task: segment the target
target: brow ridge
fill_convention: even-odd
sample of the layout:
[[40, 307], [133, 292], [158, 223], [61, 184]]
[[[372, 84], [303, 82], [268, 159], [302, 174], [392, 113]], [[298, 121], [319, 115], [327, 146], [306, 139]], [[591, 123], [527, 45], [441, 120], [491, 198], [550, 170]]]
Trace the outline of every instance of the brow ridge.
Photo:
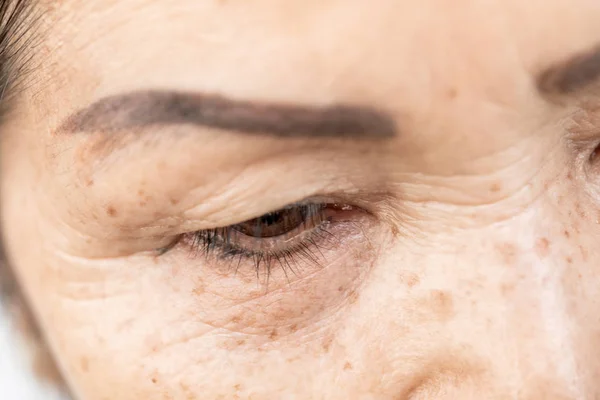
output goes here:
[[58, 130], [62, 132], [98, 131], [111, 132], [136, 128], [142, 126], [151, 126], [175, 124], [189, 124], [251, 134], [268, 134], [280, 137], [321, 137], [388, 138], [396, 135], [396, 124], [388, 114], [370, 107], [341, 104], [326, 106], [313, 106], [272, 103], [230, 99], [220, 95], [158, 90], [133, 91], [132, 92], [105, 97], [74, 113], [61, 124]]

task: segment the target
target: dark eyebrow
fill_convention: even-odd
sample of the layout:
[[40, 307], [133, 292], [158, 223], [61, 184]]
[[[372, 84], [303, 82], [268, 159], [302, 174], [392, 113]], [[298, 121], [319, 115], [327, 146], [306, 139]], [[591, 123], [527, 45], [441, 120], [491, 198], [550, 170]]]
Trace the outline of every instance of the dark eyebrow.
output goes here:
[[589, 50], [577, 54], [568, 59], [546, 69], [537, 77], [537, 87], [541, 94], [548, 95], [568, 95], [579, 91], [600, 80], [600, 45]]
[[372, 108], [342, 104], [322, 107], [234, 100], [221, 96], [184, 92], [149, 90], [115, 95], [103, 98], [68, 117], [58, 128], [58, 132], [84, 132], [95, 131], [112, 132], [147, 126], [156, 126], [174, 124], [188, 124], [252, 134], [265, 134], [283, 137], [342, 137], [365, 138], [388, 138], [396, 135], [396, 126], [393, 119], [388, 115]]

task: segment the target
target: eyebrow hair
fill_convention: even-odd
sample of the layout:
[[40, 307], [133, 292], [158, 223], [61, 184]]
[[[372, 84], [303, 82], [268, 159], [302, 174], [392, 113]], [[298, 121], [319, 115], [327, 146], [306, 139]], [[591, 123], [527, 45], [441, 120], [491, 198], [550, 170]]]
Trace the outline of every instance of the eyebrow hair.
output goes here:
[[266, 134], [282, 137], [317, 137], [388, 138], [396, 135], [396, 124], [390, 116], [373, 108], [343, 104], [323, 107], [234, 100], [221, 96], [187, 92], [149, 90], [132, 92], [105, 97], [74, 113], [59, 126], [58, 131], [67, 133], [97, 131], [112, 132], [147, 126], [156, 126], [174, 124], [188, 124], [252, 134]]
[[568, 59], [546, 69], [537, 77], [537, 86], [540, 93], [548, 95], [568, 95], [579, 91], [600, 80], [600, 44], [588, 50], [577, 54]]

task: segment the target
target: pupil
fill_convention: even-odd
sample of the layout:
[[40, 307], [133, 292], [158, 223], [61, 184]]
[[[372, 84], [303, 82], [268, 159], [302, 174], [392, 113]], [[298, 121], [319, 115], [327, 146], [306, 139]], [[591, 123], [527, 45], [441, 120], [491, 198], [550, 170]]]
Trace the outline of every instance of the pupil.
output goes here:
[[269, 225], [276, 223], [283, 219], [283, 212], [273, 212], [275, 213], [270, 213], [265, 215], [261, 217], [259, 217], [261, 223]]
[[305, 221], [308, 214], [308, 210], [307, 206], [295, 206], [269, 213], [254, 219], [233, 226], [233, 229], [248, 236], [265, 238], [278, 236], [289, 232], [301, 226]]

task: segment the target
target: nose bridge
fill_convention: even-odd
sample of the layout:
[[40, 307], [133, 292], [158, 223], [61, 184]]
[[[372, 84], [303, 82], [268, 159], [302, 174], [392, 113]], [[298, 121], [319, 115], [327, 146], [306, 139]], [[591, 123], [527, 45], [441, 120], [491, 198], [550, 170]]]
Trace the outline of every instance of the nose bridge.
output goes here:
[[[411, 384], [410, 396], [399, 398], [429, 399], [498, 398], [531, 400], [590, 399], [594, 390], [583, 377], [581, 350], [577, 345], [578, 320], [569, 307], [572, 293], [565, 289], [562, 276], [564, 268], [555, 256], [553, 243], [538, 226], [534, 217], [523, 214], [501, 227], [495, 226], [461, 237], [455, 240], [471, 245], [458, 249], [441, 249], [433, 256], [435, 260], [426, 266], [411, 258], [401, 260], [392, 257], [378, 268], [377, 277], [363, 295], [379, 304], [378, 309], [386, 310], [390, 325], [389, 329], [370, 331], [371, 341], [389, 344], [388, 350], [377, 358], [379, 363], [388, 363], [396, 369], [388, 378], [399, 385], [397, 391], [406, 394], [406, 383], [414, 381], [414, 375], [405, 370], [410, 363], [412, 371], [418, 371], [418, 382]], [[380, 296], [380, 286], [391, 284], [395, 287], [389, 296]], [[403, 332], [398, 338], [391, 340], [390, 332]], [[439, 360], [422, 364], [414, 360]], [[468, 259], [467, 254], [475, 255], [475, 260]], [[486, 391], [498, 396], [485, 396]], [[419, 266], [428, 271], [419, 272]], [[421, 357], [413, 356], [416, 350]]]
[[[580, 315], [574, 315], [571, 303], [575, 294], [570, 287], [565, 287], [564, 275], [566, 266], [561, 264], [560, 249], [540, 226], [534, 209], [530, 213], [525, 213], [500, 226], [490, 226], [483, 232], [472, 232], [455, 240], [471, 245], [456, 250], [438, 251], [435, 261], [418, 283], [398, 300], [388, 302], [383, 307], [411, 322], [411, 331], [419, 332], [422, 324], [430, 324], [421, 329], [427, 332], [437, 332], [432, 345], [415, 340], [422, 349], [451, 353], [463, 348], [468, 350], [469, 363], [480, 366], [486, 379], [481, 382], [479, 374], [466, 380], [451, 375], [446, 384], [441, 379], [448, 376], [426, 366], [423, 375], [423, 382], [438, 382], [440, 392], [453, 393], [451, 398], [463, 398], [467, 390], [491, 390], [502, 394], [501, 398], [532, 400], [593, 399], [590, 395], [594, 390], [585, 378], [585, 355], [581, 354], [582, 347], [578, 346]], [[413, 285], [412, 275], [404, 270], [399, 272], [399, 263], [395, 260], [384, 266], [385, 277], [401, 274], [400, 284]], [[464, 371], [457, 358], [451, 355], [450, 370]], [[422, 388], [417, 385], [414, 393], [429, 393], [431, 385], [427, 384]], [[402, 352], [396, 355], [400, 361], [406, 355]], [[404, 335], [403, 342], [408, 343], [413, 340]], [[476, 260], [468, 258], [470, 253]]]
[[544, 235], [547, 231], [542, 230], [533, 218], [527, 222], [528, 215], [522, 215], [523, 221], [517, 221], [522, 230], [515, 234], [515, 229], [507, 229], [506, 235], [496, 233], [495, 237], [504, 236], [507, 240], [497, 247], [502, 254], [501, 262], [494, 267], [504, 270], [504, 278], [500, 290], [501, 306], [496, 317], [500, 319], [506, 336], [503, 341], [507, 347], [505, 352], [509, 362], [513, 364], [512, 381], [515, 398], [576, 399], [586, 399], [586, 392], [582, 386], [576, 343], [577, 322], [569, 306], [572, 294], [564, 285], [564, 267], [559, 256], [560, 248], [553, 245], [551, 238]]
[[[517, 284], [519, 288], [504, 298], [506, 305], [506, 324], [512, 327], [513, 334], [520, 338], [515, 344], [514, 354], [520, 385], [526, 387], [538, 380], [547, 382], [547, 390], [571, 396], [575, 399], [585, 399], [583, 392], [578, 386], [578, 372], [574, 341], [574, 322], [567, 309], [568, 298], [562, 286], [559, 269], [554, 268], [552, 261], [536, 260], [534, 256], [529, 255], [524, 258], [531, 258], [529, 274], [525, 275]], [[528, 382], [529, 378], [534, 378], [534, 382]]]

